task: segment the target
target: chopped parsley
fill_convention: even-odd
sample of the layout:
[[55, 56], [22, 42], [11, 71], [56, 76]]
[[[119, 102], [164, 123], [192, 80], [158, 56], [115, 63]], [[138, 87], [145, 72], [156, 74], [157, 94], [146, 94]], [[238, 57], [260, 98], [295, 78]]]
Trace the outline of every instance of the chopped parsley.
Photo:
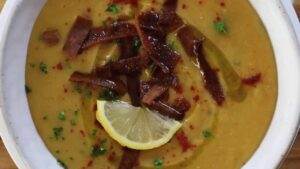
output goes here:
[[25, 90], [26, 94], [28, 94], [33, 91], [31, 89], [28, 85], [25, 85]]
[[61, 160], [59, 159], [57, 159], [58, 164], [65, 169], [68, 169], [67, 165]]
[[65, 121], [66, 119], [65, 111], [64, 113], [63, 111], [58, 114], [58, 119], [62, 121]]
[[133, 49], [134, 53], [138, 53], [139, 50], [141, 46], [141, 42], [139, 38], [137, 37], [136, 36], [133, 40]]
[[156, 169], [162, 169], [163, 167], [163, 160], [161, 159], [155, 159], [153, 163], [153, 164], [155, 168]]
[[39, 68], [42, 73], [47, 74], [48, 73], [48, 69], [46, 64], [42, 62], [39, 64]]
[[56, 140], [57, 140], [62, 137], [63, 129], [62, 127], [56, 127], [52, 129], [53, 131], [54, 136]]
[[107, 140], [102, 140], [104, 141], [101, 141], [100, 145], [95, 145], [92, 147], [91, 156], [93, 157], [97, 157], [103, 155], [107, 152], [107, 150], [105, 146], [105, 144]]
[[177, 42], [173, 41], [169, 44], [169, 47], [174, 51], [178, 50], [177, 49], [176, 43]]
[[98, 133], [97, 129], [93, 129], [91, 133], [91, 135], [93, 138], [96, 137], [97, 131]]
[[117, 5], [112, 3], [113, 4], [109, 4], [106, 10], [107, 12], [111, 12], [111, 13], [115, 14], [119, 13], [120, 9]]
[[214, 26], [215, 30], [219, 33], [224, 34], [228, 33], [228, 29], [226, 23], [223, 21], [222, 20], [214, 22]]
[[110, 101], [117, 100], [119, 97], [119, 95], [114, 91], [107, 89], [106, 89], [102, 91], [99, 96], [99, 99]]
[[205, 139], [209, 139], [213, 137], [213, 133], [209, 130], [204, 130], [202, 133], [202, 134]]

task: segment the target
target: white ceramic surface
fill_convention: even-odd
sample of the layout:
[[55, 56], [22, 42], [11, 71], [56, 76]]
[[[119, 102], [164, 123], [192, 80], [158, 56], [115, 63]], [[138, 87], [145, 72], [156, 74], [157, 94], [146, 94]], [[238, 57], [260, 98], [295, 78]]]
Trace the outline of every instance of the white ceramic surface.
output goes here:
[[[0, 132], [3, 140], [11, 156], [19, 168], [24, 169], [30, 168], [35, 169], [53, 169], [60, 168], [57, 164], [55, 159], [48, 151], [41, 139], [36, 130], [30, 114], [24, 89], [25, 79], [25, 66], [27, 47], [28, 42], [33, 24], [43, 5], [46, 0], [8, 0], [0, 16], [0, 63], [1, 67], [0, 71], [1, 75], [0, 80], [1, 84], [0, 91], [1, 95], [0, 100], [0, 104], [2, 111], [0, 114]], [[278, 166], [289, 148], [297, 132], [300, 118], [300, 53], [299, 42], [297, 38], [300, 31], [299, 23], [296, 18], [289, 0], [284, 1], [276, 0], [250, 0], [250, 1], [260, 16], [269, 34], [274, 50], [278, 69], [279, 87], [279, 93], [276, 111], [269, 129], [263, 141], [251, 159], [245, 165], [242, 169], [272, 169]]]

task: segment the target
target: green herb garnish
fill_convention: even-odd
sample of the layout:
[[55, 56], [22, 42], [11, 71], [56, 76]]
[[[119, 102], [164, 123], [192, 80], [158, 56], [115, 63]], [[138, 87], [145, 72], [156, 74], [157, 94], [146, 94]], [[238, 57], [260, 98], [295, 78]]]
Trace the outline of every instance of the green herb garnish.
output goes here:
[[119, 95], [114, 91], [107, 89], [106, 89], [102, 91], [99, 96], [99, 99], [104, 100], [111, 101], [119, 99]]
[[139, 50], [141, 46], [141, 42], [139, 38], [137, 37], [136, 36], [133, 40], [133, 49], [134, 53], [138, 53]]
[[25, 85], [25, 90], [26, 94], [28, 94], [32, 91], [30, 87], [27, 85]]
[[58, 114], [58, 119], [62, 121], [65, 121], [66, 119], [65, 111], [64, 113], [63, 111]]
[[211, 131], [209, 130], [204, 130], [202, 133], [203, 137], [207, 139], [209, 139], [213, 137], [213, 135]]
[[103, 155], [107, 152], [107, 150], [105, 146], [106, 140], [102, 140], [104, 141], [101, 141], [100, 145], [94, 145], [92, 148], [91, 156], [93, 157], [97, 157]]
[[214, 22], [214, 26], [215, 30], [219, 33], [224, 34], [228, 33], [228, 30], [225, 22], [221, 20], [222, 21], [218, 21]]
[[91, 136], [94, 137], [95, 137], [98, 131], [97, 129], [93, 129], [91, 133]]
[[153, 164], [155, 168], [156, 169], [162, 169], [163, 167], [163, 160], [161, 159], [155, 159], [153, 163]]
[[120, 11], [119, 7], [115, 4], [111, 3], [113, 4], [109, 4], [106, 10], [108, 12], [112, 12], [110, 13], [116, 14]]
[[65, 169], [68, 169], [67, 165], [61, 160], [59, 159], [57, 159], [58, 164]]
[[46, 64], [42, 62], [39, 64], [39, 68], [42, 73], [47, 74], [48, 73], [48, 69]]
[[63, 132], [63, 128], [61, 127], [56, 127], [52, 129], [53, 131], [54, 136], [57, 141], [60, 137], [61, 137]]

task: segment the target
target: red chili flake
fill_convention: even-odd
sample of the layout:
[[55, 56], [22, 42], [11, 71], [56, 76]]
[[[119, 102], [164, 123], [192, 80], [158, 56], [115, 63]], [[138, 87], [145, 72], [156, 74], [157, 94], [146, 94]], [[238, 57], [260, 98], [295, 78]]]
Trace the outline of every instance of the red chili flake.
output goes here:
[[182, 84], [181, 86], [180, 84], [175, 87], [177, 88], [174, 88], [177, 94], [182, 94], [184, 91], [183, 86], [182, 88]]
[[85, 132], [82, 130], [80, 130], [81, 135], [84, 137], [85, 137]]
[[199, 95], [197, 95], [193, 97], [193, 100], [196, 102], [198, 102], [200, 98]]
[[156, 0], [152, 0], [152, 3], [155, 4], [156, 2]]
[[183, 4], [182, 7], [182, 9], [186, 9], [187, 8], [186, 4]]
[[63, 68], [63, 67], [62, 63], [59, 63], [55, 66], [57, 70], [62, 70]]
[[189, 126], [190, 130], [193, 130], [195, 128], [193, 127], [195, 126], [191, 125]]
[[93, 163], [93, 160], [90, 160], [87, 165], [87, 167], [91, 167]]
[[192, 145], [188, 139], [188, 138], [184, 132], [182, 131], [181, 131], [176, 134], [176, 138], [178, 141], [182, 149], [182, 152], [185, 152], [189, 149], [195, 147], [195, 145]]
[[221, 1], [223, 2], [220, 2], [220, 6], [225, 7], [225, 5], [226, 7], [225, 2]]
[[108, 159], [109, 161], [114, 162], [116, 159], [116, 154], [117, 153], [113, 152], [109, 154]]
[[87, 9], [88, 14], [89, 13], [91, 12], [91, 8], [89, 6]]
[[68, 89], [64, 88], [64, 92], [67, 93], [68, 91]]
[[243, 78], [242, 81], [243, 84], [246, 85], [256, 87], [257, 83], [258, 83], [260, 82], [262, 77], [261, 73], [257, 73], [257, 74], [247, 78]]
[[72, 129], [70, 129], [70, 133], [73, 133], [75, 131]]
[[201, 0], [197, 2], [200, 4], [202, 4], [202, 1]]
[[193, 86], [190, 87], [191, 91], [195, 91], [195, 87]]

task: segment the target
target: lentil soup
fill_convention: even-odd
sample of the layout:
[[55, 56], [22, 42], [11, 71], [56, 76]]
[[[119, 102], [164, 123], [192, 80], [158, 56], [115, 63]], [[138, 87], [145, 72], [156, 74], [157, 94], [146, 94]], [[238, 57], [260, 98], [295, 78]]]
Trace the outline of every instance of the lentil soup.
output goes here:
[[[261, 21], [247, 0], [233, 0], [229, 1], [215, 0], [141, 0], [48, 0], [37, 20], [31, 35], [28, 51], [26, 70], [26, 91], [32, 116], [39, 133], [48, 148], [63, 168], [78, 169], [88, 168], [107, 169], [155, 168], [186, 169], [232, 169], [241, 168], [256, 150], [265, 134], [273, 115], [277, 97], [277, 84], [276, 67], [272, 47]], [[181, 127], [166, 144], [147, 150], [137, 150], [126, 148], [110, 136], [96, 118], [97, 100], [120, 100], [138, 107], [146, 107], [181, 123]]]

